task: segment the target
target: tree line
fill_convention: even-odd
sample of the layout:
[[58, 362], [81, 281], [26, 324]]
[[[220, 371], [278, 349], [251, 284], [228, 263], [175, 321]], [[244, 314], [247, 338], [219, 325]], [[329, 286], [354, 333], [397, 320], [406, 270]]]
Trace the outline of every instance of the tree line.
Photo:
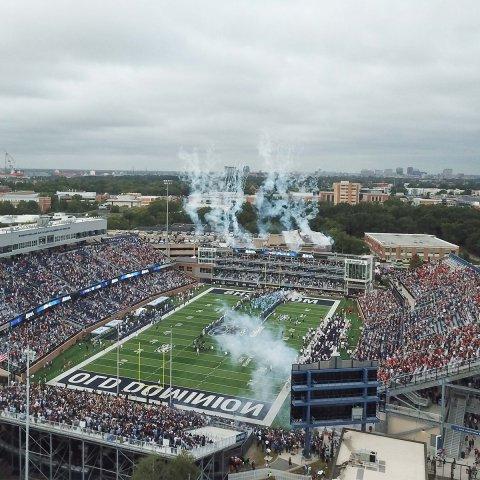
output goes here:
[[[368, 253], [368, 248], [363, 241], [364, 232], [416, 233], [432, 234], [460, 246], [466, 256], [469, 253], [480, 256], [480, 211], [469, 207], [449, 207], [441, 205], [414, 206], [392, 198], [383, 204], [377, 203], [361, 203], [357, 205], [319, 203], [317, 216], [309, 222], [313, 230], [322, 232], [332, 237], [334, 241], [334, 251], [357, 254]], [[124, 229], [162, 225], [166, 224], [166, 200], [160, 199], [145, 207], [121, 209], [109, 216], [108, 223], [110, 229]], [[238, 215], [239, 223], [252, 234], [258, 233], [257, 222], [257, 212], [251, 204], [245, 203]], [[183, 208], [182, 201], [170, 201], [169, 206], [170, 223], [191, 223], [190, 219]], [[270, 225], [270, 232], [275, 233], [282, 231], [281, 224], [274, 219]], [[206, 208], [199, 212], [201, 217], [209, 210]]]
[[[311, 228], [331, 236], [334, 241], [334, 250], [338, 252], [360, 254], [369, 251], [362, 240], [365, 232], [388, 232], [433, 234], [443, 239], [459, 245], [465, 255], [472, 254], [480, 257], [480, 211], [471, 207], [455, 206], [449, 207], [441, 205], [415, 206], [393, 198], [383, 204], [375, 203], [363, 203], [353, 206], [345, 204], [318, 203], [318, 213], [310, 223]], [[71, 188], [101, 191], [123, 192], [131, 190], [146, 194], [162, 194], [164, 188], [162, 176], [129, 176], [125, 177], [77, 177], [73, 179], [56, 178], [43, 181], [42, 186], [49, 185], [49, 193]], [[159, 199], [145, 207], [125, 208], [111, 207], [108, 217], [108, 228], [113, 229], [127, 229], [162, 226], [166, 225], [166, 200]], [[52, 200], [52, 211], [82, 214], [86, 213], [93, 214], [97, 212], [98, 204], [85, 202], [75, 196], [69, 201], [60, 201], [53, 195]], [[16, 208], [8, 202], [0, 202], [0, 215], [23, 214], [39, 214], [38, 205], [34, 202], [20, 202]], [[257, 233], [257, 212], [251, 204], [245, 203], [238, 215], [239, 222], [248, 232]], [[171, 199], [169, 205], [169, 223], [191, 223], [190, 219], [183, 207], [183, 201], [179, 199]], [[177, 177], [169, 189], [172, 195], [186, 196], [188, 189]], [[270, 230], [273, 234], [282, 230], [281, 224], [274, 219], [270, 224]], [[208, 211], [208, 207], [199, 211], [201, 219]], [[256, 186], [253, 180], [248, 186], [253, 192]]]

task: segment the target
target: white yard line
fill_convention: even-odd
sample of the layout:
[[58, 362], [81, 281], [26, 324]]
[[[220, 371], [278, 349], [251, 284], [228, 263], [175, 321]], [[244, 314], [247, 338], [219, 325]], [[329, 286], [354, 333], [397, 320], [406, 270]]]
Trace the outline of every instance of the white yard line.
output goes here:
[[[63, 377], [67, 376], [89, 364], [113, 350], [117, 348], [117, 343], [120, 346], [153, 326], [151, 322], [118, 342], [116, 342], [110, 346], [85, 360], [66, 371], [60, 374], [56, 377], [48, 382], [49, 385], [55, 385], [59, 384], [59, 380]], [[162, 321], [166, 318], [182, 309], [186, 306], [210, 292], [214, 288], [212, 287], [189, 300], [184, 304], [174, 309], [163, 316], [160, 321]]]

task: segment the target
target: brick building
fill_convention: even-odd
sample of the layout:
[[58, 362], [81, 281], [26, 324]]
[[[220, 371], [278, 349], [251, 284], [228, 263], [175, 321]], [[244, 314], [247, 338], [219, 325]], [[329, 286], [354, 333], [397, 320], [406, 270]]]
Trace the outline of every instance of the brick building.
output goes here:
[[387, 261], [408, 261], [416, 254], [422, 259], [427, 261], [441, 258], [451, 253], [458, 254], [460, 248], [456, 245], [438, 238], [433, 235], [423, 234], [382, 233], [366, 233], [364, 239], [371, 251], [377, 258]]

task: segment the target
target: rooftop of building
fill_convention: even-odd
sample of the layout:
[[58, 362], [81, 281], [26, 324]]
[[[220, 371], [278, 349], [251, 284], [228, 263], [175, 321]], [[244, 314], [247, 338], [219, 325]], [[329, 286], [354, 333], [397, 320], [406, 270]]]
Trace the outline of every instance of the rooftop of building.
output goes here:
[[406, 480], [427, 480], [426, 463], [426, 445], [421, 442], [399, 439], [375, 433], [368, 433], [355, 430], [344, 429], [342, 434], [336, 459], [334, 473], [331, 479], [344, 480]]
[[425, 234], [415, 234], [393, 233], [379, 233], [365, 232], [365, 236], [367, 236], [387, 247], [404, 247], [427, 248], [427, 247], [434, 248], [449, 248], [454, 247], [458, 248], [458, 246], [454, 244], [441, 239], [433, 235]]
[[100, 217], [67, 217], [56, 220], [50, 220], [46, 219], [43, 223], [41, 217], [34, 223], [30, 223], [18, 225], [14, 225], [0, 228], [0, 234], [7, 234], [12, 232], [19, 231], [34, 230], [42, 228], [59, 226], [77, 223], [82, 223], [96, 221], [103, 219]]

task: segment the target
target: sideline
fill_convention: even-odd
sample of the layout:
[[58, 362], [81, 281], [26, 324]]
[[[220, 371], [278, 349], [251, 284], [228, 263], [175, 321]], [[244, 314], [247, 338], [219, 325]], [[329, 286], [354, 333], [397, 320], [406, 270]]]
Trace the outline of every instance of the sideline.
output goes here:
[[[283, 386], [272, 405], [264, 420], [266, 425], [270, 426], [276, 417], [283, 405], [285, 401], [290, 393], [290, 379], [288, 379]], [[325, 316], [323, 321], [318, 328], [323, 327], [330, 319], [336, 311], [341, 301], [336, 299]], [[312, 341], [308, 346], [309, 350], [310, 349], [313, 338]]]
[[[152, 327], [152, 322], [147, 324], [121, 340], [112, 344], [112, 345], [81, 362], [47, 382], [48, 385], [54, 385], [66, 386], [58, 381], [62, 378], [65, 377], [89, 364], [113, 350], [117, 348], [117, 343], [119, 347], [144, 331]], [[210, 292], [213, 288], [210, 288], [192, 298], [185, 303], [169, 312], [163, 316], [155, 323], [159, 322], [173, 314]]]

